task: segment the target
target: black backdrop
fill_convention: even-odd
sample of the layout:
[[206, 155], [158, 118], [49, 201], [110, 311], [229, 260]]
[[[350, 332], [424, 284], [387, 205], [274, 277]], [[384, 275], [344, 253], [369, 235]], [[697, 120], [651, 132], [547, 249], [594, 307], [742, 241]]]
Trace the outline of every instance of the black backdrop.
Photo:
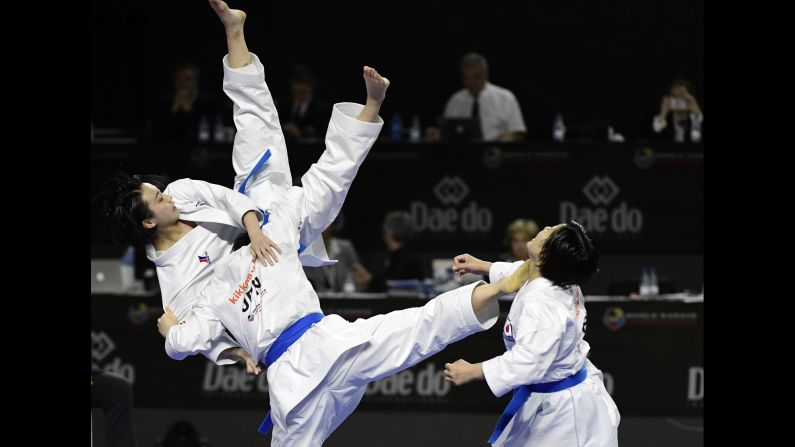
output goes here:
[[[703, 108], [704, 6], [701, 0], [669, 0], [589, 2], [584, 0], [487, 2], [479, 6], [450, 1], [426, 2], [262, 2], [234, 0], [229, 4], [249, 12], [246, 33], [250, 49], [262, 57], [267, 78], [276, 96], [287, 92], [286, 77], [294, 63], [308, 63], [321, 81], [317, 92], [331, 101], [362, 100], [361, 65], [374, 65], [394, 82], [383, 110], [384, 117], [398, 111], [405, 116], [418, 113], [424, 126], [432, 123], [451, 93], [461, 87], [456, 62], [468, 51], [481, 51], [490, 61], [492, 82], [511, 89], [519, 99], [531, 135], [549, 138], [554, 113], [561, 112], [571, 131], [602, 133], [608, 123], [630, 138], [651, 136], [651, 116], [658, 111], [661, 96], [674, 76], [691, 79]], [[226, 50], [222, 27], [204, 0], [178, 0], [165, 2], [121, 0], [91, 0], [91, 109], [94, 126], [141, 128], [155, 99], [170, 90], [170, 74], [176, 60], [194, 60], [202, 67], [202, 86], [221, 94], [221, 59]]]

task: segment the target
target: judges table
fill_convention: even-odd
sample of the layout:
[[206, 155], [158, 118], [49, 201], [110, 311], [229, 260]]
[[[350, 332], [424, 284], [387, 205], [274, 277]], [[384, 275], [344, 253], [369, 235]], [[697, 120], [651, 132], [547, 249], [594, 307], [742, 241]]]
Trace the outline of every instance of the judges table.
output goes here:
[[[605, 383], [623, 415], [654, 416], [703, 416], [703, 296], [670, 295], [641, 301], [617, 297], [587, 297], [586, 339], [591, 347], [590, 359], [604, 374]], [[252, 409], [268, 409], [266, 374], [251, 376], [239, 365], [219, 367], [198, 355], [179, 362], [170, 359], [165, 353], [163, 339], [157, 331], [156, 320], [163, 313], [160, 295], [117, 295], [91, 294], [92, 365], [124, 376], [134, 382], [134, 400], [138, 408]], [[511, 304], [510, 300], [500, 300], [501, 316], [495, 327], [450, 345], [445, 350], [405, 371], [370, 384], [360, 406], [359, 411], [434, 411], [488, 413], [500, 413], [510, 399], [510, 394], [497, 399], [484, 382], [455, 387], [443, 379], [444, 364], [462, 358], [473, 363], [485, 360], [504, 353], [501, 331]], [[425, 305], [428, 300], [419, 294], [405, 292], [396, 294], [321, 294], [321, 305], [326, 314], [338, 314], [350, 321], [396, 310]]]

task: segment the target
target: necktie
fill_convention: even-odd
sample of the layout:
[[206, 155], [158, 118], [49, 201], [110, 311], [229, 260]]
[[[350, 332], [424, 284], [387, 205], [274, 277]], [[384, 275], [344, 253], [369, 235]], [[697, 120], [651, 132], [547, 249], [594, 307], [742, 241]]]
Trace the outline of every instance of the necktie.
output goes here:
[[471, 118], [476, 120], [476, 131], [477, 129], [476, 136], [478, 138], [482, 138], [482, 127], [480, 118], [479, 105], [478, 96], [474, 96], [474, 99], [471, 111]]

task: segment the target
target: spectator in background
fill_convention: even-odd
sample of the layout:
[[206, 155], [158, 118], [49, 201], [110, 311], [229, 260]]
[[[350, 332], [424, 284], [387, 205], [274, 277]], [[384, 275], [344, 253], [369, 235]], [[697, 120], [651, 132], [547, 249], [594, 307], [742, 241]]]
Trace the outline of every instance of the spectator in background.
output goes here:
[[210, 133], [220, 116], [229, 115], [229, 110], [224, 110], [223, 105], [216, 96], [204, 91], [200, 87], [200, 74], [199, 67], [193, 63], [181, 63], [176, 66], [172, 76], [174, 89], [172, 94], [160, 101], [154, 115], [153, 121], [152, 138], [156, 141], [181, 142], [199, 142], [199, 127], [203, 119], [207, 127], [207, 137], [210, 138]]
[[387, 290], [386, 281], [402, 279], [423, 279], [424, 275], [422, 267], [418, 257], [410, 243], [415, 233], [412, 219], [410, 214], [404, 211], [391, 211], [385, 217], [383, 223], [383, 238], [387, 251], [383, 272], [379, 275], [374, 277], [371, 281], [369, 291], [374, 292], [382, 292]]
[[509, 262], [524, 261], [529, 258], [527, 247], [527, 243], [535, 237], [539, 231], [539, 226], [533, 219], [516, 219], [506, 227], [504, 243], [511, 250], [500, 255], [500, 261]]
[[295, 67], [289, 81], [290, 87], [290, 97], [277, 103], [277, 108], [282, 127], [287, 140], [300, 140], [323, 139], [331, 114], [332, 108], [329, 102], [315, 95], [315, 89], [318, 83], [306, 66], [299, 65]]
[[136, 445], [133, 428], [132, 418], [133, 408], [133, 398], [132, 383], [123, 377], [97, 369], [92, 366], [91, 381], [91, 393], [92, 407], [100, 407], [105, 415], [106, 437], [106, 442], [109, 447], [132, 447]]
[[364, 292], [372, 279], [372, 275], [360, 262], [359, 257], [353, 244], [350, 240], [337, 237], [334, 235], [344, 228], [344, 216], [341, 212], [335, 220], [322, 234], [328, 256], [332, 259], [337, 259], [338, 263], [333, 265], [320, 267], [303, 267], [306, 275], [316, 292]]
[[[488, 78], [489, 74], [488, 63], [483, 55], [476, 53], [468, 53], [460, 60], [460, 67], [464, 88], [453, 94], [448, 101], [444, 111], [443, 118], [478, 118], [480, 123], [480, 131], [483, 141], [515, 141], [524, 139], [526, 132], [526, 128], [518, 101], [512, 92], [505, 88], [490, 83]], [[426, 137], [430, 140], [437, 140], [441, 137], [439, 129], [431, 127], [426, 130]]]
[[678, 79], [673, 81], [669, 89], [669, 94], [662, 97], [659, 114], [653, 118], [653, 129], [657, 135], [661, 133], [668, 127], [668, 118], [670, 114], [673, 125], [673, 141], [678, 142], [685, 142], [688, 129], [691, 142], [701, 142], [703, 113], [695, 97], [695, 92], [691, 83], [683, 79]]

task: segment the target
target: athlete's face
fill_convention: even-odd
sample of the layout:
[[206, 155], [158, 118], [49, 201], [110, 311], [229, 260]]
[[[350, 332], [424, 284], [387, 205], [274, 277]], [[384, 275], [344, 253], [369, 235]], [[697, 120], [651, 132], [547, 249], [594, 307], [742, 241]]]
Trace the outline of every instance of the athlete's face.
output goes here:
[[172, 225], [179, 219], [179, 211], [173, 203], [172, 197], [161, 193], [159, 189], [153, 185], [148, 183], [143, 183], [141, 187], [141, 194], [144, 201], [153, 215], [151, 219], [146, 219], [142, 224], [147, 228], [152, 228], [156, 226], [165, 227]]
[[560, 228], [562, 228], [566, 224], [559, 224], [553, 227], [547, 226], [541, 231], [531, 240], [527, 244], [527, 248], [530, 259], [537, 261], [539, 258], [541, 250], [546, 242], [553, 233]]

